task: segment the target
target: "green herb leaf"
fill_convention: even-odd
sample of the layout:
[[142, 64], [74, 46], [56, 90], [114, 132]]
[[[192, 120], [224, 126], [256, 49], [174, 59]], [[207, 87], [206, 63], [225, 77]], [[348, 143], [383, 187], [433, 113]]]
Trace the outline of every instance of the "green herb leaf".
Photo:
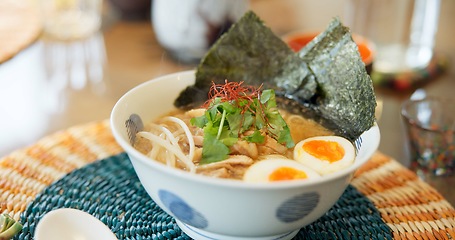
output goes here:
[[228, 147], [222, 142], [220, 140], [216, 139], [216, 136], [204, 131], [204, 138], [203, 143], [202, 158], [200, 162], [201, 164], [205, 164], [220, 161], [226, 159], [227, 159], [228, 155], [230, 151]]
[[236, 142], [237, 144], [238, 138], [234, 137], [225, 137], [227, 138], [223, 138], [219, 140], [224, 144], [229, 147], [234, 145]]
[[278, 143], [285, 144], [287, 148], [291, 148], [295, 146], [295, 144], [292, 138], [289, 127], [287, 126], [285, 126], [280, 133], [278, 139], [277, 138]]
[[[260, 101], [262, 104], [266, 104], [264, 103], [269, 102], [270, 105], [273, 101], [275, 101], [274, 97], [275, 96], [275, 92], [271, 89], [267, 89], [262, 92]], [[272, 101], [272, 102], [270, 102], [271, 98], [273, 98]], [[276, 102], [275, 102], [275, 106], [276, 106]]]
[[257, 131], [254, 131], [254, 133], [245, 137], [245, 140], [249, 142], [256, 143], [264, 143], [265, 139], [265, 135], [264, 137], [261, 132], [259, 130], [255, 130]]
[[236, 137], [241, 133], [242, 133], [242, 125], [241, 127], [242, 121], [242, 116], [239, 112], [238, 114], [231, 114], [226, 117], [226, 119], [228, 123], [233, 136], [237, 136]]
[[231, 133], [232, 131], [233, 136], [238, 137], [238, 135], [242, 133], [251, 128], [252, 124], [253, 124], [254, 120], [253, 116], [251, 112], [246, 112], [243, 114], [241, 114], [240, 110], [236, 112], [226, 116], [226, 121], [227, 119], [230, 129]]
[[229, 102], [223, 102], [219, 104], [218, 108], [220, 112], [226, 111], [228, 113], [235, 113], [240, 111], [238, 111], [239, 109], [231, 103]]
[[203, 115], [201, 116], [192, 118], [191, 120], [190, 118], [190, 124], [191, 124], [200, 128], [203, 128], [207, 123], [207, 119], [205, 115]]
[[291, 136], [289, 128], [279, 112], [277, 106], [275, 94], [274, 90], [269, 89], [262, 92], [261, 97], [261, 102], [265, 103], [267, 108], [266, 113], [266, 117], [268, 121], [268, 129], [272, 134], [272, 136], [276, 139], [278, 143], [285, 144], [289, 148], [293, 147], [295, 144]]

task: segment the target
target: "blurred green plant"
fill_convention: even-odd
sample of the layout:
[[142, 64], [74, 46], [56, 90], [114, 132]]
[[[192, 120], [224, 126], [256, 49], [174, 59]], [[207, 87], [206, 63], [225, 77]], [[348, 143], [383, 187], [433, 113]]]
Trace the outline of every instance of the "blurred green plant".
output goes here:
[[7, 240], [11, 239], [11, 238], [22, 230], [22, 226], [19, 222], [15, 221], [12, 217], [5, 213], [4, 213], [0, 215], [0, 240]]

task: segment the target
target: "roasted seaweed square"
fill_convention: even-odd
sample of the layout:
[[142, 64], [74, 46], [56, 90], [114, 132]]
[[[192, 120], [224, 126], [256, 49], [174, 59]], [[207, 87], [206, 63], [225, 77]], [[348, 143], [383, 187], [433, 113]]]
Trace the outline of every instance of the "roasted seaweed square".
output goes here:
[[197, 69], [196, 78], [196, 84], [186, 89], [176, 101], [176, 106], [180, 107], [194, 104], [206, 100], [208, 91], [213, 82], [220, 84], [226, 80], [239, 82], [243, 80], [246, 85], [259, 86], [263, 84], [265, 88], [271, 88], [288, 93], [293, 93], [300, 87], [304, 78], [308, 73], [308, 69], [304, 61], [289, 48], [287, 44], [274, 34], [263, 22], [257, 15], [249, 11], [218, 40], [201, 61]]
[[[343, 26], [339, 20], [335, 18], [324, 32], [319, 35], [311, 42], [299, 52], [300, 57], [308, 64], [311, 74], [307, 78], [313, 77], [317, 85], [317, 93], [312, 100], [312, 107], [325, 119], [336, 125], [331, 127], [331, 129], [336, 129], [339, 134], [349, 139], [354, 140], [374, 124], [374, 113], [376, 105], [375, 97], [372, 82], [369, 75], [366, 72], [364, 64], [361, 60], [357, 47], [347, 27]], [[305, 96], [301, 97], [296, 92], [295, 96], [306, 102]]]

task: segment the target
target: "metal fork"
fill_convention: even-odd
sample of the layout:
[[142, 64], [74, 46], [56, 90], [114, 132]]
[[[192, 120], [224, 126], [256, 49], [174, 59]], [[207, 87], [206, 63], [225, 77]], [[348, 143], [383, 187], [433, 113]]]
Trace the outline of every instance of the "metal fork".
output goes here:
[[129, 140], [132, 145], [133, 145], [136, 139], [136, 135], [138, 132], [143, 130], [144, 126], [142, 120], [139, 115], [135, 114], [131, 114], [128, 120], [125, 121], [125, 124], [128, 135]]

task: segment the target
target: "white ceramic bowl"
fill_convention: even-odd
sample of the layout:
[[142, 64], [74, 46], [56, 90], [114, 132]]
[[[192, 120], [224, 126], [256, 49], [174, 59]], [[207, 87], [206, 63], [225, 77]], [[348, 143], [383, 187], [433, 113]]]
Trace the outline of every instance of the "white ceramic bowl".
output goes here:
[[127, 92], [115, 105], [111, 114], [111, 126], [115, 139], [126, 151], [144, 188], [156, 203], [165, 211], [174, 217], [183, 231], [193, 238], [200, 239], [290, 239], [297, 233], [300, 228], [313, 222], [319, 218], [333, 206], [347, 187], [355, 170], [365, 163], [377, 149], [380, 139], [379, 129], [376, 125], [364, 133], [356, 142], [358, 154], [353, 165], [348, 168], [322, 178], [303, 181], [297, 181], [257, 184], [243, 182], [234, 180], [216, 179], [198, 175], [171, 168], [148, 158], [133, 148], [129, 142], [125, 123], [133, 113], [140, 116], [144, 123], [149, 122], [162, 115], [174, 108], [173, 102], [179, 94], [185, 87], [194, 83], [194, 71], [186, 71], [160, 77], [144, 83]]

